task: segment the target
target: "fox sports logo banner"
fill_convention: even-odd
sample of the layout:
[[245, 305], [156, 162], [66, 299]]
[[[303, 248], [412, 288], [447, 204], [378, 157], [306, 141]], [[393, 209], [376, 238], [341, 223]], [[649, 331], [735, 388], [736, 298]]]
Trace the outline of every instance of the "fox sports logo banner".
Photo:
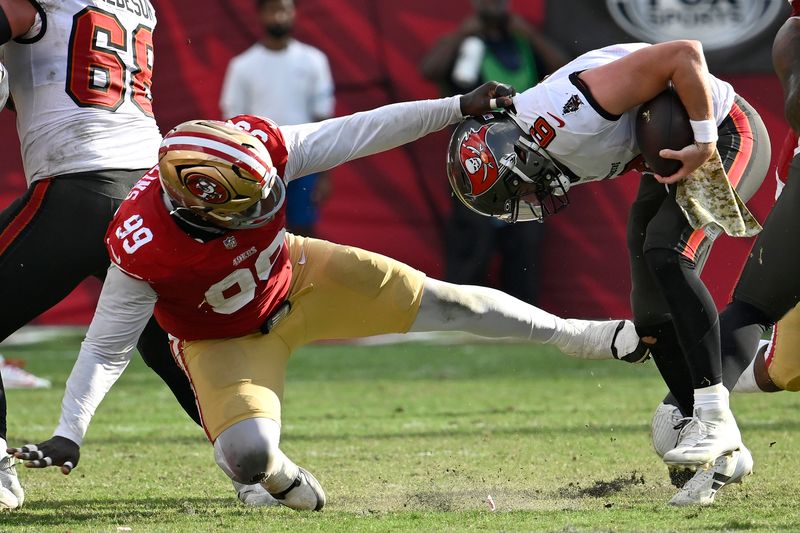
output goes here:
[[786, 4], [786, 0], [607, 0], [607, 6], [614, 20], [623, 30], [640, 39], [650, 42], [660, 42], [677, 39], [696, 39], [701, 41], [706, 50], [717, 50], [740, 44], [745, 41], [757, 36], [768, 27], [781, 13]]

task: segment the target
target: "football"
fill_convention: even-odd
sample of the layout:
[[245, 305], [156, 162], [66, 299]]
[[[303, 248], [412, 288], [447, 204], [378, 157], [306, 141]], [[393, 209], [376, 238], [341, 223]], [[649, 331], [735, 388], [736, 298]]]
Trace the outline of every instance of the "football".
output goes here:
[[662, 176], [669, 176], [675, 173], [682, 164], [676, 160], [662, 158], [659, 154], [661, 149], [668, 149], [679, 150], [694, 142], [693, 134], [687, 112], [675, 91], [670, 87], [651, 100], [641, 105], [637, 111], [635, 131], [637, 143], [647, 164], [653, 172]]

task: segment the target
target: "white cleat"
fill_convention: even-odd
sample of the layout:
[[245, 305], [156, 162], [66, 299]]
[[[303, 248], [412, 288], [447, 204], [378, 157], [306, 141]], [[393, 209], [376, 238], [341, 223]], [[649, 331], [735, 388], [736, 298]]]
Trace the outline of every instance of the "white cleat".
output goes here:
[[670, 404], [660, 403], [655, 412], [651, 424], [651, 441], [654, 449], [660, 458], [663, 458], [666, 453], [673, 449], [678, 445], [680, 433], [683, 426], [691, 419], [684, 417], [678, 407]]
[[293, 483], [285, 490], [279, 493], [272, 493], [272, 495], [280, 504], [296, 510], [309, 510], [318, 511], [322, 509], [326, 502], [326, 496], [320, 484], [314, 476], [302, 467], [299, 467], [299, 472]]
[[733, 415], [729, 409], [719, 410], [712, 410], [696, 408], [694, 417], [682, 428], [677, 447], [664, 454], [663, 461], [669, 466], [680, 466], [689, 468], [708, 467], [719, 457], [738, 449], [742, 446], [741, 435]]
[[0, 510], [4, 510], [15, 509], [21, 507], [24, 501], [24, 491], [19, 481], [15, 468], [15, 459], [11, 456], [6, 454], [3, 449], [4, 454], [0, 459]]
[[236, 490], [238, 499], [245, 505], [255, 507], [262, 507], [279, 506], [280, 504], [261, 484], [247, 485], [232, 481], [235, 491]]
[[[680, 433], [683, 427], [690, 422], [691, 418], [684, 417], [678, 407], [670, 404], [660, 403], [655, 412], [651, 424], [651, 440], [653, 447], [659, 458], [663, 459], [664, 455], [678, 445]], [[677, 488], [681, 488], [691, 479], [693, 472], [681, 467], [668, 467], [668, 472], [671, 484]]]
[[640, 339], [632, 322], [625, 320], [601, 321], [591, 321], [575, 319], [566, 319], [570, 329], [562, 333], [563, 342], [555, 342], [562, 352], [573, 357], [584, 359], [620, 359], [629, 362], [643, 362], [647, 357], [646, 349], [640, 343]]
[[753, 465], [752, 455], [743, 444], [740, 449], [718, 457], [711, 468], [706, 470], [698, 470], [690, 480], [669, 500], [669, 505], [676, 506], [707, 506], [714, 503], [716, 493], [725, 486], [736, 483], [741, 483], [744, 478], [752, 473]]

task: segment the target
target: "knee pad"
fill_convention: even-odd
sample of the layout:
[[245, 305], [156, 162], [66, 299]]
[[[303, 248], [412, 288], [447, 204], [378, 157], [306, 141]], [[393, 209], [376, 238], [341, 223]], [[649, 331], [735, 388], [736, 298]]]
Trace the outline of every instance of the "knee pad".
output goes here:
[[278, 446], [277, 438], [258, 423], [263, 420], [277, 424], [273, 421], [265, 419], [249, 419], [235, 424], [221, 433], [214, 444], [216, 462], [231, 479], [237, 482], [247, 484], [254, 484], [263, 480], [267, 475], [271, 458]]

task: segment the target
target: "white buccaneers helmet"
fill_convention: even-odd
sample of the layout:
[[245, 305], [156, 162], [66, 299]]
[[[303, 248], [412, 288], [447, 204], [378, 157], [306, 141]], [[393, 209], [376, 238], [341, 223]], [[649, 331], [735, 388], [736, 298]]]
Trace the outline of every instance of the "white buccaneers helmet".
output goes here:
[[226, 229], [247, 229], [265, 225], [276, 215], [285, 201], [286, 191], [284, 183], [273, 164], [269, 152], [259, 139], [227, 123], [207, 120], [195, 120], [180, 124], [164, 137], [159, 152], [159, 166], [161, 183], [172, 204], [174, 214], [194, 225], [199, 222]]

